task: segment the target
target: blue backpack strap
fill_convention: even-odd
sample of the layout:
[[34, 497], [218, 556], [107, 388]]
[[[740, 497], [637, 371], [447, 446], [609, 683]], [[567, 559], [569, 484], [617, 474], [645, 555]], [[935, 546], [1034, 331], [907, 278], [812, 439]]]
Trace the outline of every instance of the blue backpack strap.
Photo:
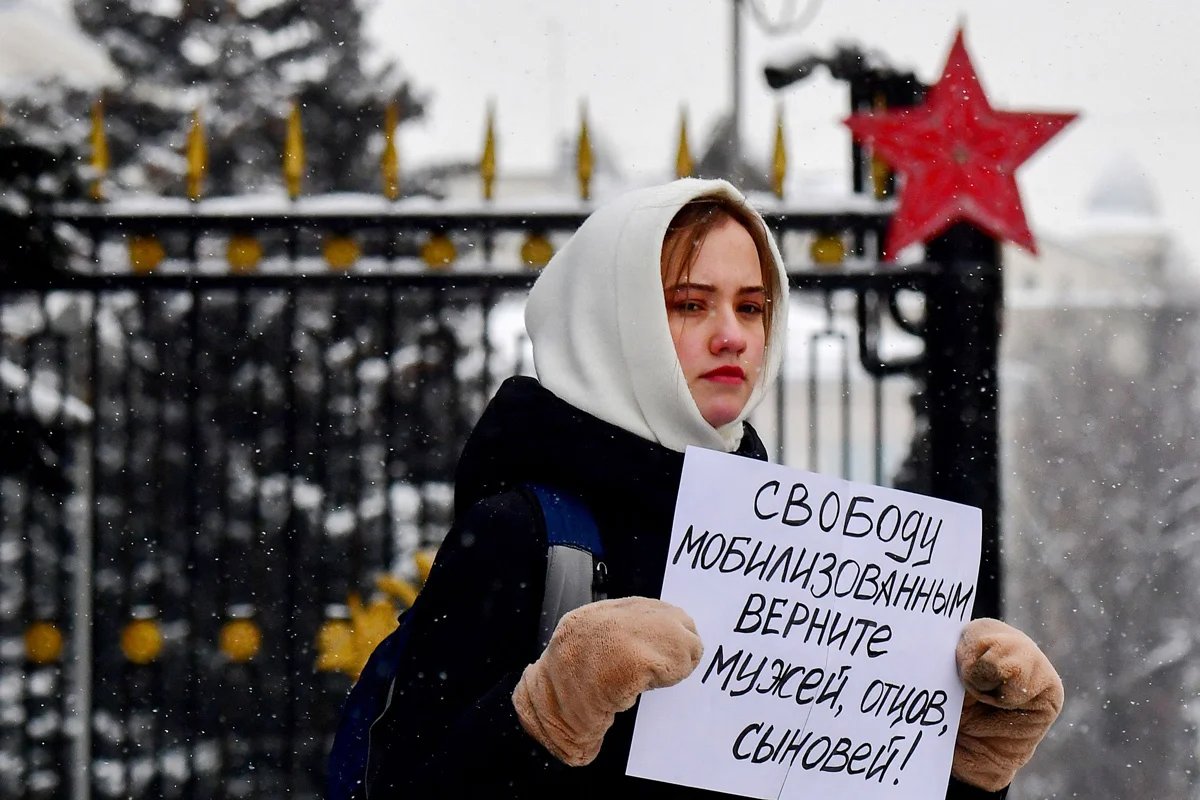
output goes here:
[[560, 619], [567, 613], [585, 604], [604, 597], [602, 582], [606, 570], [603, 560], [603, 548], [598, 529], [592, 515], [579, 499], [572, 495], [540, 484], [529, 484], [529, 488], [537, 499], [544, 517], [548, 547], [546, 579], [539, 625], [539, 644], [542, 649], [547, 645]]
[[[543, 601], [541, 624], [544, 631], [543, 648], [562, 615], [592, 600], [602, 599], [602, 587], [595, 577], [603, 575], [603, 551], [598, 529], [589, 510], [575, 496], [544, 486], [531, 484], [527, 487], [533, 492], [544, 517], [548, 543], [547, 586]], [[370, 752], [370, 729], [384, 713], [390, 703], [394, 681], [411, 629], [411, 610], [401, 617], [399, 627], [375, 648], [345, 703], [329, 758], [325, 800], [363, 800]]]
[[325, 800], [361, 800], [366, 796], [365, 783], [370, 752], [370, 729], [388, 707], [393, 684], [405, 646], [410, 635], [409, 615], [407, 611], [401, 618], [398, 628], [382, 640], [372, 653], [344, 704], [328, 762]]
[[532, 483], [527, 486], [533, 491], [541, 506], [546, 525], [548, 546], [568, 546], [587, 552], [601, 560], [604, 556], [603, 545], [593, 516], [578, 498], [573, 495], [545, 485]]

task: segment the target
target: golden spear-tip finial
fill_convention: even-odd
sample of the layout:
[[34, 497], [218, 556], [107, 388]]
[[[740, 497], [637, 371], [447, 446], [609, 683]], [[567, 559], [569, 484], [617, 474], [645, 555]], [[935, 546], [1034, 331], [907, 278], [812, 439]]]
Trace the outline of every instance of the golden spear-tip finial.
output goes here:
[[91, 126], [90, 135], [91, 157], [91, 165], [94, 175], [91, 187], [91, 196], [93, 200], [100, 201], [104, 199], [104, 193], [103, 180], [110, 167], [110, 154], [105, 129], [103, 106], [103, 96], [94, 101], [91, 111]]
[[289, 197], [294, 200], [299, 197], [304, 169], [305, 156], [300, 106], [299, 101], [294, 101], [288, 119], [283, 158], [283, 172]]
[[683, 178], [690, 177], [694, 170], [694, 163], [690, 151], [688, 139], [687, 110], [684, 106], [680, 112], [679, 140], [677, 150], [675, 169], [677, 178]]
[[776, 197], [782, 199], [784, 194], [784, 184], [787, 172], [787, 164], [786, 141], [784, 126], [783, 105], [778, 103], [772, 163], [772, 187]]
[[186, 187], [187, 194], [190, 200], [197, 201], [201, 198], [203, 190], [203, 182], [207, 167], [208, 155], [200, 109], [196, 108], [193, 113], [191, 125], [188, 133], [186, 147], [186, 160], [187, 164]]
[[484, 144], [479, 167], [482, 184], [482, 193], [485, 200], [493, 200], [494, 192], [494, 183], [496, 175], [496, 146], [494, 101], [490, 101], [487, 107], [485, 137]]
[[381, 174], [383, 185], [383, 193], [388, 200], [393, 201], [397, 199], [400, 193], [399, 170], [399, 162], [395, 138], [395, 134], [399, 119], [399, 110], [397, 102], [393, 101], [388, 103], [385, 110], [384, 131], [384, 147], [380, 159]]
[[590, 199], [590, 185], [593, 172], [593, 152], [589, 132], [586, 101], [581, 104], [580, 114], [581, 120], [577, 146], [577, 171], [581, 199], [586, 201]]
[[[872, 151], [870, 162], [870, 174], [874, 197], [879, 200], [886, 199], [890, 194], [888, 183], [890, 170], [886, 162]], [[873, 102], [873, 109], [877, 112], [886, 111], [887, 107], [886, 99], [882, 93], [877, 93]]]

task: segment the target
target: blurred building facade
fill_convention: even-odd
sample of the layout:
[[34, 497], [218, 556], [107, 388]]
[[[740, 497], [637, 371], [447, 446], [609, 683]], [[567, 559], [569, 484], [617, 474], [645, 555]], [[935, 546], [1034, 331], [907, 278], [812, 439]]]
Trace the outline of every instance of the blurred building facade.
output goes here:
[[1197, 716], [1185, 699], [1196, 695], [1200, 639], [1192, 611], [1200, 558], [1195, 543], [1200, 527], [1200, 419], [1196, 412], [1200, 375], [1197, 274], [1164, 225], [1154, 191], [1133, 162], [1122, 159], [1100, 172], [1085, 221], [1076, 231], [1040, 235], [1040, 255], [1006, 251], [1007, 304], [1001, 363], [1006, 585], [1009, 617], [1043, 645], [1063, 676], [1068, 698], [1062, 717], [1018, 782], [1013, 797], [1196, 797]]

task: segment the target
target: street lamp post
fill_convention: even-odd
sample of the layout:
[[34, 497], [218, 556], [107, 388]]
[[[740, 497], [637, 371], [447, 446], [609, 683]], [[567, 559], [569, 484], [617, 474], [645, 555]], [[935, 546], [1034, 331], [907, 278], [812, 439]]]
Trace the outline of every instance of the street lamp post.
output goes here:
[[730, 142], [731, 152], [737, 155], [741, 154], [740, 137], [740, 124], [742, 100], [741, 79], [741, 22], [742, 0], [731, 0], [731, 74], [732, 92], [731, 101]]
[[[893, 108], [912, 106], [922, 102], [928, 87], [916, 78], [914, 72], [897, 70], [855, 46], [838, 46], [830, 56], [805, 54], [788, 63], [767, 65], [762, 73], [770, 89], [779, 90], [808, 77], [819, 67], [824, 66], [835, 80], [845, 81], [849, 87], [849, 105], [851, 114], [875, 108], [881, 100], [884, 107]], [[851, 139], [852, 186], [855, 193], [861, 193], [868, 190], [867, 177], [869, 173], [863, 149], [858, 142]]]
[[820, 8], [820, 0], [809, 0], [801, 7], [798, 0], [787, 3], [776, 19], [769, 18], [760, 0], [730, 0], [730, 57], [731, 105], [727, 144], [735, 164], [741, 164], [741, 148], [740, 125], [743, 104], [742, 77], [743, 19], [746, 8], [751, 11], [759, 29], [771, 35], [800, 31], [810, 23]]

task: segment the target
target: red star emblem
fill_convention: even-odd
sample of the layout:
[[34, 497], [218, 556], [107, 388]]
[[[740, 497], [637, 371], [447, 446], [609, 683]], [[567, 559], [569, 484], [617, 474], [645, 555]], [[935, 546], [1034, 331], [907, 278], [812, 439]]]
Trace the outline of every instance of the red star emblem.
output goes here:
[[1036, 253], [1033, 237], [1027, 223], [1015, 178], [1015, 169], [1078, 115], [1069, 113], [1036, 113], [993, 110], [982, 88], [964, 44], [963, 32], [959, 30], [940, 79], [929, 91], [923, 105], [890, 112], [856, 114], [844, 120], [855, 139], [867, 145], [903, 178], [899, 207], [892, 220], [885, 245], [885, 258], [891, 261], [900, 250], [913, 243], [930, 239], [958, 220], [972, 221], [996, 237], [1008, 239]]

